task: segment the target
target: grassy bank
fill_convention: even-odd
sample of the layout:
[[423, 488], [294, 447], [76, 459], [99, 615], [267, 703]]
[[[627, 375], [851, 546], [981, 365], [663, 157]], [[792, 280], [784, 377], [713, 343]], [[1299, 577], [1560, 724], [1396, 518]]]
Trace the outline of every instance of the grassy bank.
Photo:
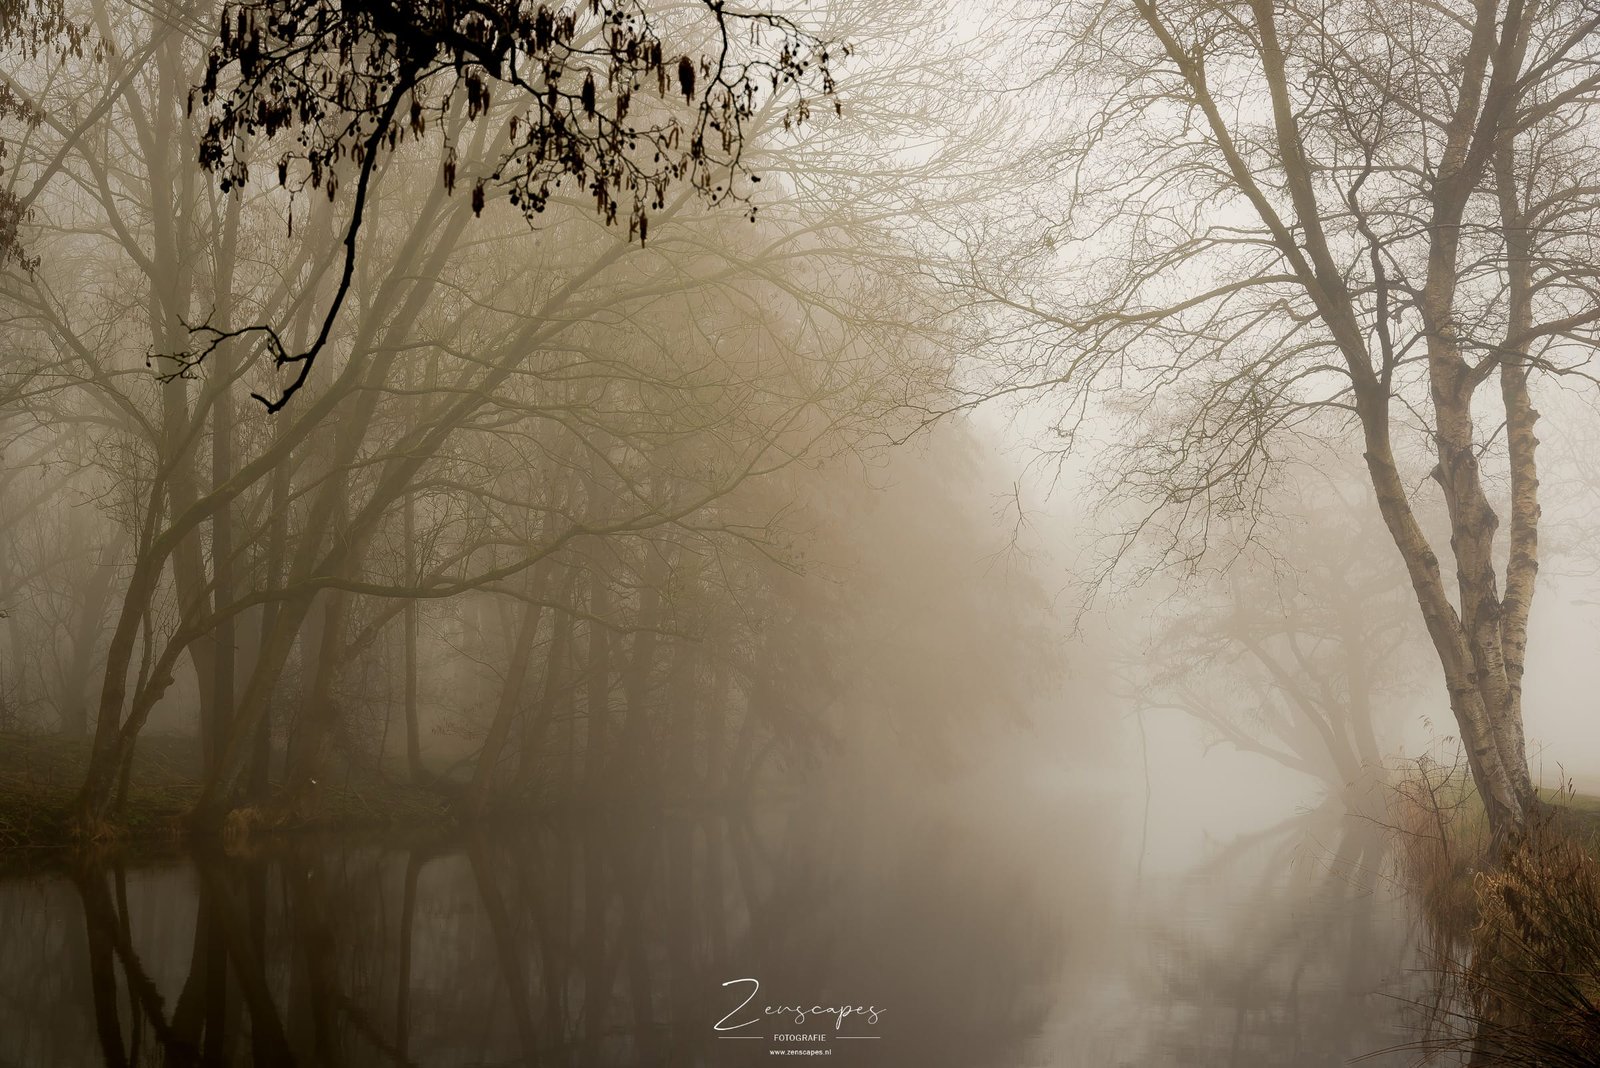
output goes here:
[[[89, 739], [0, 733], [0, 851], [47, 851], [71, 849], [73, 843], [67, 812], [84, 776], [89, 753]], [[184, 820], [200, 793], [200, 752], [194, 739], [153, 735], [139, 741], [126, 793], [115, 813], [113, 824], [119, 844], [136, 849], [156, 849], [183, 840]], [[316, 788], [316, 793], [302, 815], [277, 829], [367, 829], [396, 827], [434, 828], [454, 822], [445, 794], [413, 785], [394, 775], [379, 775], [369, 771], [332, 776]]]
[[[1477, 874], [1495, 866], [1489, 855], [1491, 837], [1483, 805], [1462, 768], [1422, 764], [1412, 768], [1396, 782], [1390, 822], [1396, 833], [1400, 876], [1437, 932], [1452, 940], [1466, 937], [1480, 920], [1481, 904], [1475, 883]], [[1546, 788], [1539, 791], [1548, 808], [1541, 821], [1542, 840], [1566, 837], [1593, 855], [1600, 856], [1600, 796], [1580, 794], [1570, 789]]]
[[[653, 816], [665, 809], [699, 811], [743, 810], [753, 803], [792, 800], [796, 789], [780, 784], [711, 793], [664, 793], [615, 787], [600, 795], [585, 789], [547, 794], [536, 801], [523, 797], [505, 797], [469, 814], [465, 777], [442, 775], [426, 785], [413, 784], [401, 765], [378, 769], [368, 766], [331, 771], [288, 812], [278, 807], [237, 809], [219, 836], [228, 848], [241, 848], [251, 839], [281, 834], [358, 832], [395, 840], [432, 839], [466, 825], [516, 829], [532, 818], [602, 818], [632, 814]], [[106, 839], [85, 844], [73, 831], [68, 815], [88, 765], [90, 740], [0, 732], [0, 869], [35, 863], [28, 857], [112, 849], [124, 854], [165, 855], [194, 842], [187, 819], [201, 792], [201, 754], [194, 738], [150, 734], [139, 739], [126, 792], [111, 814]]]

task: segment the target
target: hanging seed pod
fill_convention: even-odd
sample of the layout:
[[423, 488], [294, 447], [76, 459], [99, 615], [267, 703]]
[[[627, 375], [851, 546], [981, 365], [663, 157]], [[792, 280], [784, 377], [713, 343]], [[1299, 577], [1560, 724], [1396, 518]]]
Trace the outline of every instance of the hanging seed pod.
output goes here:
[[696, 77], [693, 63], [687, 55], [680, 57], [678, 68], [678, 78], [680, 88], [685, 98], [686, 103], [692, 101], [694, 93]]

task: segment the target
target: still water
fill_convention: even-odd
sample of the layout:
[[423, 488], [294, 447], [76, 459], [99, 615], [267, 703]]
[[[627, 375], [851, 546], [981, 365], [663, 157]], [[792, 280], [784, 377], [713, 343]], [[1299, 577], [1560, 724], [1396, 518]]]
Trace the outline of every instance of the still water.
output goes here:
[[[250, 852], [0, 877], [0, 1066], [192, 1064], [401, 1065], [758, 1065], [797, 1055], [839, 1066], [1312, 1066], [1341, 1064], [1412, 1040], [1429, 985], [1405, 905], [1387, 887], [1380, 835], [1366, 822], [1318, 812], [1215, 844], [1195, 866], [1155, 872], [1142, 853], [1140, 825], [1115, 798], [1062, 796], [1021, 805], [954, 796], [883, 805], [870, 793], [766, 804], [752, 809], [532, 821], [520, 829], [420, 840], [299, 837]], [[1363, 1061], [1380, 1067], [1415, 1063], [1417, 1054], [1394, 1052]]]

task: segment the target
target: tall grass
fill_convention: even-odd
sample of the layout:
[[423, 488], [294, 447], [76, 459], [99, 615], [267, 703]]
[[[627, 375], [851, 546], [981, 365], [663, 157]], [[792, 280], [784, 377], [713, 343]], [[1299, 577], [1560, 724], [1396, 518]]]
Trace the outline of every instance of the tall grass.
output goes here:
[[1418, 1048], [1470, 1054], [1473, 1066], [1560, 1068], [1600, 1066], [1600, 861], [1596, 857], [1592, 815], [1575, 808], [1570, 790], [1559, 792], [1523, 833], [1509, 837], [1490, 857], [1490, 838], [1482, 810], [1460, 760], [1451, 763], [1416, 761], [1398, 779], [1392, 812], [1400, 877], [1416, 901], [1432, 937], [1439, 988], [1450, 993], [1437, 1003], [1432, 1036]]
[[1466, 771], [1464, 760], [1458, 752], [1450, 762], [1422, 757], [1407, 763], [1391, 781], [1390, 828], [1396, 838], [1394, 851], [1402, 883], [1418, 906], [1435, 940], [1446, 946], [1462, 942], [1470, 933], [1479, 915], [1472, 877], [1483, 864], [1490, 838], [1485, 815]]

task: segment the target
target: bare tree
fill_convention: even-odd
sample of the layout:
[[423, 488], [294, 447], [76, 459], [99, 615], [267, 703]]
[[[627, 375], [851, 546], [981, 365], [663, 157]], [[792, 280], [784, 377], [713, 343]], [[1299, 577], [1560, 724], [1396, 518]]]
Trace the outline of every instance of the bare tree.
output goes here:
[[1147, 646], [1128, 659], [1122, 674], [1135, 683], [1132, 697], [1142, 710], [1175, 710], [1204, 723], [1214, 742], [1259, 755], [1316, 778], [1353, 813], [1379, 812], [1387, 798], [1374, 787], [1386, 781], [1385, 759], [1393, 754], [1397, 714], [1413, 693], [1406, 680], [1412, 676], [1420, 637], [1399, 564], [1386, 550], [1387, 535], [1356, 470], [1319, 448], [1284, 470], [1265, 502], [1272, 512], [1224, 568], [1187, 580], [1151, 613], [1159, 623]]
[[[438, 57], [436, 90], [419, 86], [427, 127], [368, 154], [294, 145], [296, 127], [230, 127], [227, 160], [290, 157], [283, 187], [213, 182], [204, 170], [228, 87], [211, 49], [212, 15], [193, 8], [144, 11], [100, 3], [89, 8], [113, 58], [16, 72], [10, 84], [49, 106], [18, 173], [36, 181], [34, 239], [44, 259], [0, 272], [9, 344], [4, 415], [43, 464], [60, 464], [80, 438], [102, 522], [76, 554], [108, 563], [106, 592], [76, 578], [62, 612], [99, 679], [89, 764], [74, 812], [81, 831], [99, 834], [116, 814], [150, 724], [198, 731], [199, 826], [209, 828], [241, 806], [268, 820], [315, 817], [329, 769], [383, 774], [394, 717], [413, 781], [466, 801], [463, 811], [562, 793], [599, 778], [684, 795], [747, 786], [827, 733], [803, 702], [780, 699], [785, 679], [825, 680], [826, 641], [796, 649], [759, 603], [782, 598], [804, 519], [787, 472], [904, 435], [949, 376], [937, 300], [902, 235], [914, 205], [904, 180], [930, 160], [879, 173], [870, 139], [837, 123], [797, 127], [782, 92], [728, 104], [739, 136], [700, 160], [667, 159], [663, 181], [607, 188], [646, 199], [633, 239], [595, 207], [593, 190], [551, 180], [535, 235], [508, 160], [525, 154], [527, 98], [468, 86], [489, 76], [480, 58]], [[276, 419], [235, 413], [240, 386], [283, 400], [280, 355], [317, 350], [322, 369]], [[763, 173], [773, 206], [753, 221], [706, 201], [742, 197], [712, 174]], [[917, 51], [881, 25], [916, 14], [897, 3], [853, 19], [893, 46], [884, 79]], [[359, 169], [366, 183], [361, 207], [307, 192], [317, 157], [324, 186]], [[581, 73], [556, 106], [616, 134], [607, 113], [587, 114]], [[59, 495], [42, 497], [29, 537], [67, 521]], [[31, 624], [55, 606], [38, 583], [21, 598]], [[630, 116], [671, 118], [678, 103], [633, 99]], [[346, 5], [356, 53], [375, 5]], [[188, 93], [213, 68], [221, 79], [210, 111]], [[740, 73], [708, 91], [710, 131]], [[249, 52], [255, 30], [232, 19], [227, 46]], [[871, 194], [840, 205], [821, 174]], [[237, 323], [271, 323], [271, 345]], [[444, 173], [479, 195], [453, 197]], [[8, 504], [33, 496], [8, 479]], [[176, 354], [198, 342], [204, 364]], [[751, 16], [781, 39], [785, 24]]]
[[[1356, 427], [1381, 516], [1403, 560], [1494, 827], [1513, 830], [1539, 802], [1526, 765], [1521, 693], [1538, 554], [1540, 504], [1532, 385], [1535, 374], [1582, 374], [1600, 317], [1595, 230], [1600, 162], [1591, 133], [1600, 81], [1599, 18], [1582, 4], [1513, 0], [1449, 10], [1429, 3], [1116, 0], [1057, 12], [1065, 52], [1057, 71], [1068, 91], [1041, 161], [1058, 202], [1023, 215], [1022, 238], [1063, 284], [981, 289], [1007, 320], [1017, 359], [1004, 388], [1042, 390], [1063, 402], [1058, 430], [1070, 440], [1104, 391], [1135, 390], [1143, 399], [1122, 409], [1127, 437], [1115, 485], [1170, 515], [1248, 514], [1287, 437]], [[1423, 521], [1428, 500], [1443, 506], [1448, 533], [1447, 563]]]

